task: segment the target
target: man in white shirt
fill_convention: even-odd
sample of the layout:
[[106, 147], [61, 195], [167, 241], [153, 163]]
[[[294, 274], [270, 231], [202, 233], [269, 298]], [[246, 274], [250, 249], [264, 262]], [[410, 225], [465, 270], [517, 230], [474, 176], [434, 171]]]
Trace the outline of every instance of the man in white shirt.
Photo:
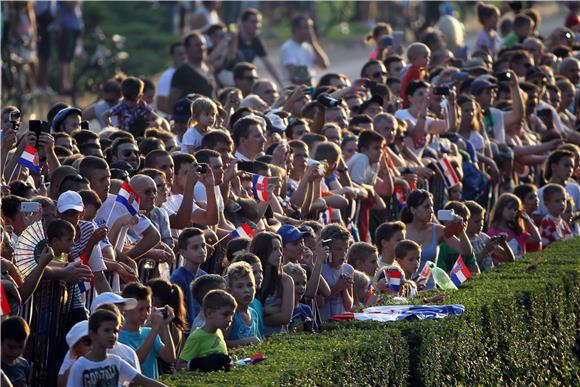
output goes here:
[[291, 21], [292, 38], [286, 41], [282, 46], [280, 52], [280, 58], [282, 66], [283, 77], [285, 84], [292, 84], [292, 74], [296, 72], [299, 66], [306, 66], [311, 78], [314, 74], [314, 66], [325, 69], [329, 66], [329, 61], [326, 54], [319, 44], [314, 29], [314, 25], [312, 19], [302, 16], [297, 16]]
[[164, 71], [160, 77], [157, 86], [157, 100], [156, 98], [157, 109], [169, 116], [171, 114], [173, 107], [168, 105], [168, 98], [171, 87], [171, 81], [177, 67], [184, 63], [186, 59], [185, 50], [183, 42], [175, 42], [170, 47], [170, 54], [172, 61], [172, 66]]
[[247, 116], [238, 120], [232, 128], [234, 145], [236, 150], [234, 156], [237, 159], [243, 161], [254, 161], [264, 150], [264, 146], [266, 141], [265, 134], [265, 126], [263, 120], [262, 120], [255, 116]]

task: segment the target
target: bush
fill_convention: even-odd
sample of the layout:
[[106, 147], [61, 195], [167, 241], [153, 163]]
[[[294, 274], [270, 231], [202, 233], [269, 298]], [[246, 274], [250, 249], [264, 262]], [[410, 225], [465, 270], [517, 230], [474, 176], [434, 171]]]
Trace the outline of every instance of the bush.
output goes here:
[[460, 291], [446, 294], [445, 303], [461, 303], [466, 307], [463, 316], [429, 321], [406, 321], [387, 324], [357, 321], [325, 324], [320, 334], [279, 335], [260, 345], [243, 349], [240, 358], [261, 351], [268, 359], [256, 366], [235, 367], [230, 373], [219, 372], [211, 374], [185, 373], [166, 377], [162, 380], [170, 385], [215, 384], [260, 385], [268, 384], [295, 385], [378, 385], [522, 385], [580, 385], [580, 323], [577, 317], [580, 311], [580, 298], [579, 263], [580, 238], [555, 244], [547, 250], [529, 255], [524, 259], [482, 274], [467, 282]]

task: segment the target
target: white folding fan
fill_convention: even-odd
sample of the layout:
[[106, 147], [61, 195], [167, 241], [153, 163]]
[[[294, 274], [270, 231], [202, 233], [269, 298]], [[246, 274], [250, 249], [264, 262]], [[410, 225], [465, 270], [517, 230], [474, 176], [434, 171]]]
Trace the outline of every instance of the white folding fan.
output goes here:
[[44, 248], [48, 243], [42, 223], [42, 221], [38, 221], [26, 228], [18, 238], [14, 253], [14, 261], [16, 266], [23, 277], [26, 278], [38, 264], [39, 257]]

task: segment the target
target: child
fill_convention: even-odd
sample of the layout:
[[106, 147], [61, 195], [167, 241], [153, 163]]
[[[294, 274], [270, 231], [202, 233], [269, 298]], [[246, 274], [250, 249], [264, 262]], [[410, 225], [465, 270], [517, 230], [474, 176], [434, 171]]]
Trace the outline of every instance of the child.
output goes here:
[[573, 235], [569, 225], [561, 218], [566, 208], [566, 198], [567, 194], [565, 189], [561, 186], [556, 184], [550, 183], [543, 187], [543, 201], [548, 212], [542, 220], [540, 226], [542, 241], [545, 247], [558, 240], [572, 239]]
[[73, 225], [65, 220], [60, 219], [56, 219], [49, 224], [47, 228], [47, 236], [48, 244], [52, 249], [55, 257], [62, 262], [67, 262], [69, 254], [75, 238], [75, 229]]
[[[234, 259], [232, 263], [241, 262], [246, 262], [251, 266], [253, 275], [254, 276], [256, 293], [261, 289], [264, 277], [263, 272], [262, 266], [259, 258], [255, 255], [251, 253], [245, 252], [237, 255]], [[262, 304], [258, 298], [255, 296], [250, 306], [250, 307], [256, 311], [258, 316], [259, 331], [263, 333], [264, 329], [263, 314], [263, 308]]]
[[580, 227], [579, 220], [580, 214], [574, 214], [573, 210], [574, 206], [574, 201], [568, 196], [566, 200], [566, 209], [563, 214], [562, 218], [569, 226], [571, 230], [574, 237], [580, 236]]
[[365, 273], [369, 277], [373, 279], [378, 268], [378, 255], [376, 247], [366, 242], [356, 242], [348, 248], [347, 257], [348, 264], [349, 264], [355, 268], [355, 270]]
[[344, 262], [351, 236], [347, 229], [337, 224], [331, 224], [324, 227], [321, 234], [322, 240], [331, 239], [330, 254], [331, 252], [330, 261], [324, 264], [322, 270], [322, 275], [330, 287], [331, 291], [330, 296], [326, 298], [325, 303], [320, 310], [320, 317], [323, 322], [335, 315], [342, 314], [349, 311], [353, 305], [353, 280], [354, 268], [349, 264]]
[[103, 120], [107, 126], [113, 125], [111, 117], [115, 118], [114, 126], [123, 130], [131, 132], [135, 125], [141, 122], [146, 122], [160, 120], [151, 107], [143, 99], [143, 93], [144, 83], [139, 78], [133, 77], [127, 77], [121, 84], [123, 98], [113, 107], [103, 113]]
[[[151, 312], [152, 298], [151, 289], [139, 283], [130, 283], [124, 289], [121, 295], [125, 298], [133, 298], [137, 300], [137, 307], [131, 310], [124, 311], [125, 320], [119, 335], [119, 341], [129, 346], [135, 350], [139, 358], [143, 374], [154, 379], [158, 379], [159, 375], [157, 359], [159, 357], [169, 363], [175, 362], [175, 350], [169, 327], [174, 317], [174, 310], [168, 304], [162, 310], [156, 309]], [[151, 327], [143, 327], [149, 318], [151, 322]]]
[[372, 284], [370, 278], [366, 273], [356, 270], [355, 269], [353, 277], [353, 307], [350, 309], [353, 311], [362, 309], [366, 307], [369, 300], [370, 291], [372, 290]]
[[410, 64], [404, 73], [400, 88], [400, 96], [403, 101], [403, 108], [408, 108], [409, 104], [408, 97], [406, 93], [406, 90], [409, 83], [414, 80], [424, 80], [427, 66], [429, 62], [431, 53], [429, 48], [424, 43], [415, 42], [408, 46], [406, 55]]
[[[539, 205], [538, 188], [533, 184], [521, 184], [514, 189], [514, 193], [521, 201], [523, 205], [525, 212], [533, 219], [536, 224], [539, 224], [541, 220], [541, 216], [533, 215], [537, 212]], [[540, 244], [532, 242], [526, 242], [526, 251], [529, 252], [539, 251], [542, 247], [541, 242]]]
[[513, 24], [513, 30], [503, 41], [501, 45], [502, 48], [510, 48], [518, 44], [523, 42], [532, 32], [533, 20], [529, 17], [523, 14], [518, 14], [515, 18]]
[[[522, 205], [520, 199], [515, 195], [508, 193], [504, 193], [498, 199], [492, 211], [489, 222], [488, 236], [492, 237], [498, 235], [504, 235], [510, 248], [513, 252], [516, 258], [522, 258], [526, 251], [526, 242], [529, 241], [541, 242], [541, 237], [539, 231], [530, 217], [526, 213], [522, 211]], [[495, 254], [493, 255], [495, 263], [504, 263], [505, 257]]]
[[250, 307], [255, 297], [256, 286], [252, 271], [252, 267], [246, 262], [238, 262], [230, 265], [227, 270], [228, 292], [235, 298], [237, 306], [232, 325], [224, 332], [228, 347], [232, 347], [259, 343], [263, 338], [263, 334], [259, 330], [259, 319], [257, 311]]
[[191, 296], [190, 285], [196, 278], [208, 274], [199, 267], [205, 262], [207, 255], [207, 249], [204, 235], [202, 230], [198, 228], [188, 228], [183, 230], [179, 236], [178, 241], [179, 254], [183, 257], [183, 265], [175, 270], [170, 277], [170, 281], [180, 286], [185, 297], [185, 302], [187, 313], [187, 317], [188, 327], [192, 324], [200, 310], [199, 303]]
[[[211, 99], [204, 97], [199, 97], [192, 103], [192, 115], [189, 128], [184, 135], [182, 141], [182, 151], [192, 154], [195, 150], [201, 146], [204, 134], [209, 132], [211, 128], [216, 122], [217, 106]], [[195, 123], [195, 127], [190, 126]]]
[[400, 221], [394, 221], [392, 222], [386, 222], [382, 224], [377, 228], [375, 236], [376, 243], [380, 254], [379, 261], [379, 267], [393, 264], [395, 259], [395, 247], [401, 240], [405, 239], [406, 227], [404, 223]]
[[492, 257], [492, 253], [502, 256], [504, 262], [513, 262], [515, 259], [513, 252], [507, 243], [506, 239], [500, 236], [490, 238], [486, 233], [482, 232], [484, 221], [485, 209], [475, 201], [466, 201], [465, 203], [471, 214], [466, 229], [466, 233], [470, 240], [479, 267], [481, 271], [485, 271], [494, 267], [494, 263]]
[[1, 369], [13, 385], [18, 386], [29, 386], [30, 366], [27, 360], [22, 357], [25, 349], [28, 338], [30, 335], [30, 328], [25, 320], [18, 316], [13, 316], [3, 321], [1, 325]]
[[[577, 155], [570, 151], [562, 148], [551, 153], [545, 163], [544, 172], [544, 179], [549, 183], [554, 183], [565, 187], [568, 194], [574, 201], [575, 205], [575, 211], [580, 210], [580, 185], [571, 178], [573, 176]], [[543, 191], [546, 187], [541, 187], [538, 191], [538, 195], [540, 199], [539, 208], [533, 214], [538, 216], [538, 220], [541, 220], [547, 211], [543, 201]]]
[[119, 316], [112, 312], [107, 310], [98, 310], [90, 316], [88, 325], [91, 344], [91, 349], [85, 356], [81, 357], [75, 362], [70, 371], [67, 382], [67, 387], [92, 386], [103, 386], [124, 385], [131, 382], [144, 386], [165, 386], [165, 385], [149, 378], [144, 376], [119, 357], [111, 354], [107, 354], [107, 349], [112, 348], [117, 340], [117, 334], [120, 323]]
[[102, 202], [98, 196], [94, 191], [84, 190], [79, 192], [83, 202], [84, 210], [82, 216], [82, 220], [89, 221], [93, 221], [95, 218], [98, 211], [102, 207]]
[[[194, 300], [200, 305], [201, 305], [206, 294], [207, 294], [212, 290], [227, 290], [227, 284], [224, 278], [216, 274], [209, 274], [207, 275], [201, 276], [195, 279], [191, 285], [191, 294]], [[190, 329], [191, 332], [204, 325], [205, 317], [203, 314], [203, 310], [200, 311], [193, 322]]]
[[[421, 247], [415, 242], [411, 240], [403, 240], [397, 244], [395, 249], [396, 263], [402, 271], [406, 280], [401, 279], [402, 288], [400, 294], [405, 297], [415, 297], [417, 294], [417, 284], [413, 281], [411, 279], [414, 273], [418, 270], [420, 261], [421, 251]], [[387, 267], [381, 270], [388, 270], [388, 267]]]
[[477, 6], [477, 14], [479, 23], [481, 24], [483, 28], [476, 40], [474, 51], [481, 51], [489, 53], [494, 58], [500, 46], [500, 39], [497, 33], [498, 23], [500, 12], [497, 6], [480, 3]]
[[[459, 256], [459, 253], [445, 242], [442, 242], [439, 247], [439, 251], [437, 261], [437, 266], [449, 273], [452, 269]], [[463, 203], [455, 201], [450, 201], [445, 205], [444, 209], [454, 211], [455, 213], [463, 218], [463, 227], [461, 232], [457, 235], [460, 240], [468, 239], [465, 230], [466, 225], [470, 217], [470, 213], [467, 207]], [[473, 254], [466, 256], [462, 256], [464, 262], [472, 274], [479, 274], [480, 270]], [[450, 225], [450, 222], [442, 221], [441, 223], [446, 227]]]
[[229, 370], [230, 359], [223, 333], [231, 325], [237, 304], [234, 298], [224, 290], [212, 290], [203, 298], [202, 308], [205, 318], [204, 325], [190, 334], [180, 355], [177, 365], [177, 369], [184, 369], [188, 364], [190, 370], [214, 371], [222, 369]]
[[352, 180], [357, 183], [363, 185], [369, 185], [373, 186], [376, 183], [379, 172], [379, 163], [382, 153], [382, 148], [385, 141], [383, 136], [373, 131], [362, 131], [358, 140], [358, 152], [354, 154], [347, 164]]
[[289, 328], [290, 331], [298, 332], [305, 331], [312, 331], [318, 329], [311, 307], [303, 303], [299, 303], [304, 295], [306, 288], [307, 277], [305, 269], [298, 264], [294, 263], [287, 263], [283, 268], [284, 273], [288, 274], [294, 280], [295, 294], [295, 304], [291, 322]]
[[58, 386], [61, 387], [66, 386], [69, 371], [76, 360], [90, 352], [91, 348], [91, 342], [88, 333], [88, 320], [83, 320], [83, 321], [76, 323], [69, 331], [66, 336], [66, 341], [69, 348], [60, 368], [58, 378]]

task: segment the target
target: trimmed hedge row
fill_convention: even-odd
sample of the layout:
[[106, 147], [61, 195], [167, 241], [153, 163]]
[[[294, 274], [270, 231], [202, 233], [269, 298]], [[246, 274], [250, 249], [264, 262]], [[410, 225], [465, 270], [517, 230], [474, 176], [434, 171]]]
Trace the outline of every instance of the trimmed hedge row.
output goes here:
[[172, 386], [204, 384], [239, 385], [450, 385], [524, 385], [580, 385], [580, 295], [580, 238], [552, 245], [548, 250], [529, 255], [524, 259], [482, 274], [467, 282], [461, 291], [447, 293], [444, 302], [463, 304], [466, 309], [463, 316], [430, 321], [408, 321], [393, 323], [364, 322], [356, 321], [325, 324], [322, 332], [317, 334], [278, 335], [257, 346], [247, 347], [237, 354], [240, 358], [259, 352], [263, 352], [268, 359], [256, 366], [235, 367], [230, 373], [219, 372], [208, 374], [189, 372], [163, 377], [162, 381]]

